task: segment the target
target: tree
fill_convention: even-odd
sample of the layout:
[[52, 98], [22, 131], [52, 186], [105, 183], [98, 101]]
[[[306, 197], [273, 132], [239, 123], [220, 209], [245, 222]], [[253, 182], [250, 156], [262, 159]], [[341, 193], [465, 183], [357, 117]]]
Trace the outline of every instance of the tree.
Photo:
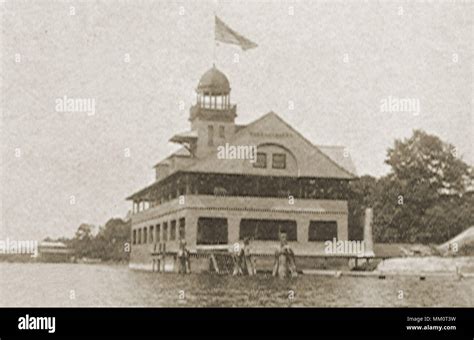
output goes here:
[[412, 137], [403, 141], [396, 139], [394, 148], [388, 149], [388, 157], [385, 162], [392, 167], [392, 173], [398, 180], [405, 181], [407, 185], [422, 185], [424, 189], [429, 189], [431, 195], [435, 196], [441, 194], [461, 194], [465, 192], [466, 179], [471, 176], [470, 168], [467, 164], [457, 157], [456, 149], [453, 145], [443, 142], [436, 136], [428, 134], [420, 130], [415, 130]]
[[106, 223], [104, 227], [100, 229], [95, 241], [95, 252], [96, 256], [104, 260], [112, 260], [117, 261], [128, 260], [129, 253], [125, 251], [125, 243], [130, 243], [131, 220], [125, 221], [119, 218], [112, 218]]
[[396, 140], [394, 147], [389, 149], [386, 163], [392, 167], [392, 172], [378, 180], [371, 200], [374, 206], [374, 227], [375, 239], [380, 242], [420, 242], [425, 243], [445, 241], [452, 236], [473, 224], [472, 215], [473, 207], [465, 204], [468, 197], [466, 193], [466, 184], [472, 182], [472, 169], [460, 159], [456, 157], [455, 148], [451, 145], [442, 141], [437, 137], [416, 129], [411, 137], [403, 141]]
[[88, 240], [92, 239], [92, 231], [93, 227], [92, 225], [83, 223], [78, 228], [76, 232], [75, 237], [78, 240]]
[[431, 236], [431, 240], [437, 243], [442, 243], [452, 238], [474, 224], [474, 196], [470, 195], [466, 195], [461, 197], [452, 195], [454, 196], [443, 196], [438, 203], [426, 211], [422, 218], [422, 223], [425, 227], [425, 233]]
[[93, 226], [89, 224], [83, 223], [78, 228], [73, 239], [71, 241], [71, 245], [75, 251], [76, 256], [81, 257], [91, 257], [93, 246], [93, 236], [92, 234]]

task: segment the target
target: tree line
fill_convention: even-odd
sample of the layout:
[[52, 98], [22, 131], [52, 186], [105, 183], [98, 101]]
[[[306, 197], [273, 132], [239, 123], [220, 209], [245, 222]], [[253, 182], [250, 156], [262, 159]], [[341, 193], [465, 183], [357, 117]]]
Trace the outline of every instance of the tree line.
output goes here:
[[[118, 218], [112, 218], [103, 226], [99, 227], [98, 233], [94, 235], [93, 231], [95, 227], [91, 224], [83, 223], [79, 226], [73, 238], [62, 238], [55, 240], [62, 242], [72, 249], [73, 249], [75, 258], [79, 259], [84, 258], [101, 259], [102, 261], [125, 262], [129, 260], [130, 246], [131, 220], [129, 218], [125, 220]], [[44, 241], [53, 241], [48, 238]]]

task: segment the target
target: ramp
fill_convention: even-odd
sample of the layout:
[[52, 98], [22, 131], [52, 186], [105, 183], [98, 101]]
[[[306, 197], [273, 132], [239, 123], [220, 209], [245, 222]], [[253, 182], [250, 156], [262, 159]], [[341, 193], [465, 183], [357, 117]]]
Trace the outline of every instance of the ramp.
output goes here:
[[470, 227], [448, 241], [436, 247], [436, 248], [441, 254], [446, 255], [459, 253], [463, 249], [470, 248], [474, 250], [474, 226]]

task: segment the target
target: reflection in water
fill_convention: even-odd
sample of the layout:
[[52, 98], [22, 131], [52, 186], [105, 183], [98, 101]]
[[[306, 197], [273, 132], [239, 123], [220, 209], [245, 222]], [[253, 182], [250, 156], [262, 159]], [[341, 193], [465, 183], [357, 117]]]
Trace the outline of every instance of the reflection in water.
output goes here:
[[[454, 278], [428, 278], [423, 282], [414, 277], [388, 278], [382, 281], [376, 278], [328, 277], [302, 275], [294, 279], [281, 280], [270, 276], [259, 275], [252, 277], [240, 277], [191, 274], [184, 276], [133, 271], [122, 265], [52, 264], [44, 263], [0, 263], [0, 306], [198, 306], [245, 306], [260, 307], [306, 306], [322, 307], [355, 306], [474, 306], [474, 279], [458, 280]], [[399, 290], [403, 290], [403, 299], [399, 299]]]

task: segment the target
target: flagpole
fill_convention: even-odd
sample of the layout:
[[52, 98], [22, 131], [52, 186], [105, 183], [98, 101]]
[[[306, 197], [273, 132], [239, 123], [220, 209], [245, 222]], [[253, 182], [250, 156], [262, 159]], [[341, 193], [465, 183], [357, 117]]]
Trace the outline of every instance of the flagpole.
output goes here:
[[214, 33], [213, 50], [213, 66], [215, 66], [216, 62], [216, 30], [215, 26], [216, 16], [216, 10], [215, 8], [213, 12], [214, 16], [213, 21], [214, 29]]

